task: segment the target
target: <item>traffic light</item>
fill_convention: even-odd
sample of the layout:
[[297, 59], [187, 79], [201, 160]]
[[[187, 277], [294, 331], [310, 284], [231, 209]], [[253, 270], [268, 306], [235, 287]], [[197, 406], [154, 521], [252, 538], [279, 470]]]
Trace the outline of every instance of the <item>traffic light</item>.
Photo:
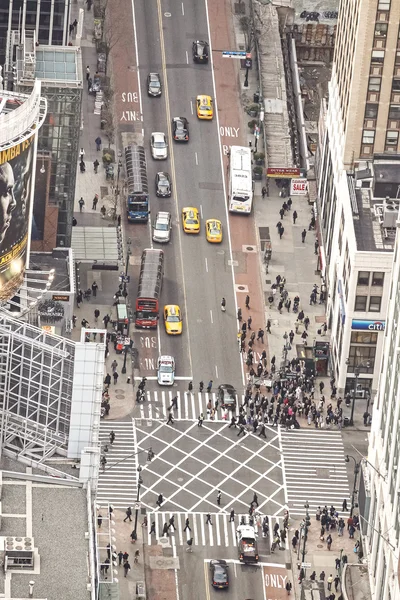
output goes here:
[[147, 461], [150, 462], [151, 462], [155, 455], [154, 452], [153, 453], [151, 446], [148, 450]]

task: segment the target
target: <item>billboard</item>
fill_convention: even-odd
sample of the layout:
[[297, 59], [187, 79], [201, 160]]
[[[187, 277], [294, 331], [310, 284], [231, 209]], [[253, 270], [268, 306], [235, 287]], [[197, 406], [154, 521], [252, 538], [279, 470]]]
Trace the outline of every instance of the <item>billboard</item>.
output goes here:
[[30, 207], [32, 191], [33, 167], [35, 133], [28, 138], [4, 150], [0, 150], [0, 301], [8, 300], [14, 295], [22, 283], [25, 269], [29, 227]]
[[302, 179], [292, 178], [290, 183], [291, 183], [290, 195], [307, 195], [308, 191], [308, 180], [306, 179]]
[[385, 320], [366, 320], [352, 319], [352, 330], [360, 330], [377, 331], [377, 332], [385, 330]]

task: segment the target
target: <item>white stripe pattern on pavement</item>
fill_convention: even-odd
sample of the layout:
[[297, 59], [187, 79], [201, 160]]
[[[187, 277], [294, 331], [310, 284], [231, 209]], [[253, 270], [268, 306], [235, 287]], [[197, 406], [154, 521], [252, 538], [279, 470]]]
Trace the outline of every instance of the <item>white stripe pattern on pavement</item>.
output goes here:
[[[147, 512], [148, 525], [147, 526], [147, 545], [153, 545], [158, 544], [163, 535], [164, 524], [169, 522], [170, 517], [174, 517], [175, 531], [171, 526], [169, 532], [168, 539], [170, 546], [184, 545], [189, 538], [193, 537], [193, 546], [216, 546], [237, 547], [236, 534], [236, 530], [243, 516], [248, 523], [248, 515], [242, 514], [235, 515], [235, 521], [230, 521], [230, 514], [224, 513], [210, 513], [212, 525], [206, 523], [207, 513], [200, 513], [166, 512], [162, 511], [152, 512]], [[277, 522], [282, 530], [284, 517], [282, 516], [268, 516], [269, 522], [269, 528], [271, 532]], [[271, 534], [264, 538], [261, 527], [258, 527], [260, 544], [265, 538], [267, 551], [270, 551], [271, 538]], [[186, 518], [189, 518], [189, 526], [191, 530], [185, 529]], [[151, 527], [153, 520], [155, 524], [155, 534], [151, 532]], [[262, 548], [259, 548], [259, 552], [262, 553]], [[146, 534], [144, 538], [146, 541]]]
[[340, 514], [344, 498], [349, 505], [350, 494], [345, 459], [342, 435], [340, 431], [316, 430], [306, 427], [299, 430], [282, 431], [281, 436], [285, 478], [287, 491], [288, 506], [291, 516], [304, 516], [305, 512], [304, 504], [309, 503], [311, 516], [319, 506], [333, 505]]
[[[173, 390], [162, 390], [160, 391], [147, 391], [145, 394], [145, 401], [137, 405], [136, 415], [140, 418], [148, 420], [160, 420], [167, 419], [169, 414], [169, 407], [171, 406], [172, 398], [177, 397], [177, 408], [172, 409], [174, 420], [198, 420], [199, 415], [202, 413], [205, 421], [211, 419], [211, 411], [206, 407], [210, 400], [213, 409], [217, 400], [217, 394], [213, 392], [209, 394], [205, 392], [181, 392]], [[216, 410], [214, 420], [223, 422], [230, 421], [233, 413], [231, 410], [226, 410], [218, 406]], [[241, 399], [243, 403], [244, 395]], [[237, 410], [233, 412], [237, 413]]]
[[[133, 507], [136, 500], [137, 488], [136, 457], [135, 458], [136, 446], [135, 431], [133, 425], [133, 420], [123, 422], [109, 421], [102, 421], [100, 425], [100, 438], [101, 446], [108, 445], [109, 451], [105, 454], [107, 461], [106, 467], [104, 472], [100, 469], [96, 500], [99, 506], [109, 503], [115, 508], [126, 508], [129, 506]], [[109, 435], [112, 430], [115, 434], [115, 442], [111, 445], [109, 441]]]

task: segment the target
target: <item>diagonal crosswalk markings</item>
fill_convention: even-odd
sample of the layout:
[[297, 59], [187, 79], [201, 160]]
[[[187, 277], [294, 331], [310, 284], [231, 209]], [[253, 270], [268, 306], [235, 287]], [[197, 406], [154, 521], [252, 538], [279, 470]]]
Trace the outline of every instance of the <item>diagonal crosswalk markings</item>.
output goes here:
[[[211, 419], [211, 411], [206, 407], [210, 400], [213, 408], [217, 400], [217, 394], [213, 392], [209, 394], [204, 392], [197, 392], [193, 393], [170, 390], [153, 391], [145, 392], [146, 401], [137, 405], [136, 415], [143, 419], [154, 420], [168, 419], [169, 409], [173, 397], [177, 396], [178, 400], [178, 407], [173, 409], [172, 412], [175, 420], [197, 420], [202, 412], [205, 421]], [[226, 410], [218, 406], [213, 420], [218, 421], [229, 421], [233, 413], [231, 410]]]
[[288, 504], [291, 515], [298, 516], [305, 516], [304, 504], [308, 502], [311, 514], [320, 506], [334, 506], [340, 513], [343, 500], [346, 499], [349, 505], [350, 492], [345, 461], [345, 455], [342, 436], [340, 431], [324, 431], [306, 428], [298, 430], [282, 431], [281, 438], [284, 468], [284, 475], [286, 484]]
[[[137, 479], [135, 450], [136, 452], [136, 446], [135, 431], [131, 420], [124, 422], [106, 421], [102, 421], [100, 425], [100, 432], [99, 436], [102, 448], [106, 443], [109, 449], [106, 454], [107, 464], [104, 472], [100, 469], [96, 500], [98, 505], [109, 503], [116, 508], [126, 508], [129, 506], [133, 507], [136, 500], [137, 488], [136, 483]], [[109, 442], [109, 435], [112, 430], [115, 434], [115, 440], [112, 446]]]
[[[211, 513], [211, 519], [212, 525], [206, 523], [206, 513], [165, 512], [161, 510], [147, 513], [148, 524], [147, 531], [147, 545], [156, 545], [163, 539], [173, 546], [186, 545], [186, 541], [192, 537], [194, 546], [214, 546], [237, 547], [236, 530], [243, 517], [248, 523], [248, 514], [237, 514], [234, 521], [230, 521], [230, 515], [225, 513]], [[263, 537], [261, 527], [258, 527], [259, 537], [260, 553], [266, 550], [270, 552], [271, 540], [271, 535]], [[268, 516], [270, 532], [274, 527], [277, 522], [282, 530], [284, 516]], [[164, 526], [173, 515], [175, 519], [175, 531], [171, 526], [168, 537], [162, 535]], [[191, 531], [185, 529], [185, 522], [188, 517]], [[155, 534], [150, 533], [153, 520], [155, 524]], [[265, 517], [261, 514], [261, 521]]]

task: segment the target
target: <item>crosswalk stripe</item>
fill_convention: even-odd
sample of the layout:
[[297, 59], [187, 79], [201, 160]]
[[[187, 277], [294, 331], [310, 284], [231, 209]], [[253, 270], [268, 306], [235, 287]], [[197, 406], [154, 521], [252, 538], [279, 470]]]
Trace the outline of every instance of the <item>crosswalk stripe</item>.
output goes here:
[[304, 516], [304, 506], [307, 501], [310, 507], [310, 512], [314, 512], [318, 506], [336, 504], [339, 510], [344, 499], [349, 500], [350, 494], [346, 468], [343, 441], [341, 432], [307, 429], [301, 430], [282, 431], [281, 438], [283, 458], [289, 510], [293, 516]]
[[[193, 393], [177, 391], [150, 391], [145, 393], [145, 401], [137, 405], [141, 419], [154, 420], [168, 419], [169, 410], [174, 396], [177, 395], [177, 408], [173, 408], [172, 412], [175, 420], [191, 420], [196, 421], [202, 412], [204, 416], [204, 421], [211, 420], [210, 411], [206, 408], [210, 400], [213, 409], [218, 399], [216, 393], [197, 392]], [[215, 412], [215, 416], [213, 420], [217, 422], [224, 422], [231, 419], [233, 412], [223, 409], [219, 405]]]

